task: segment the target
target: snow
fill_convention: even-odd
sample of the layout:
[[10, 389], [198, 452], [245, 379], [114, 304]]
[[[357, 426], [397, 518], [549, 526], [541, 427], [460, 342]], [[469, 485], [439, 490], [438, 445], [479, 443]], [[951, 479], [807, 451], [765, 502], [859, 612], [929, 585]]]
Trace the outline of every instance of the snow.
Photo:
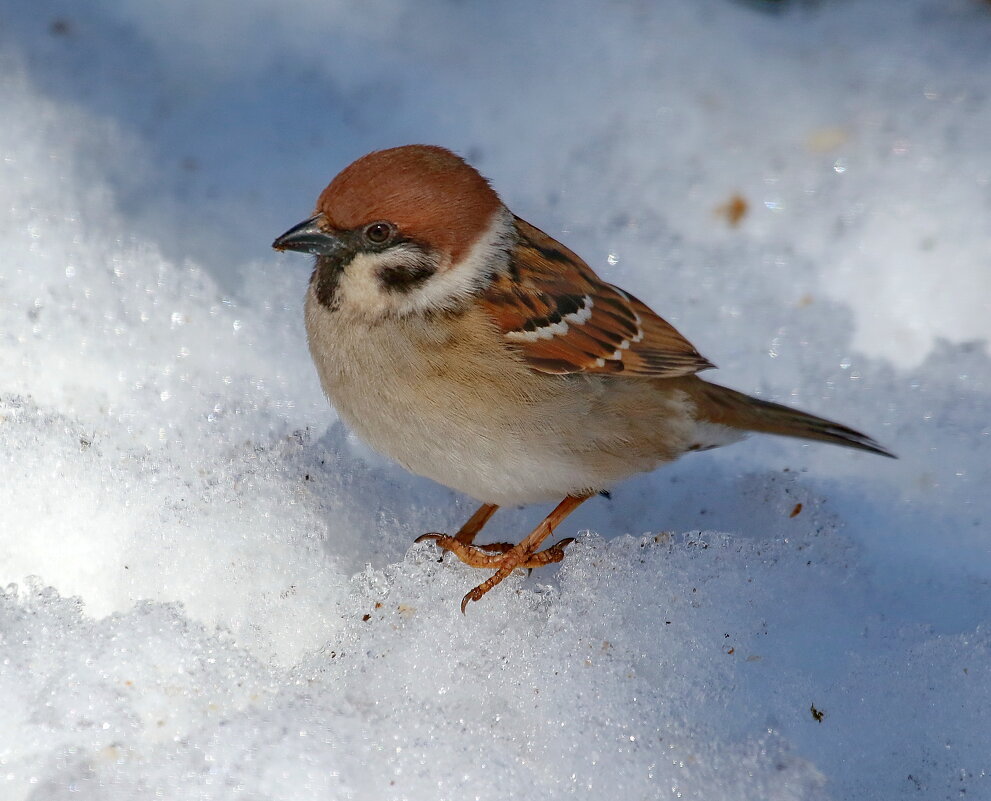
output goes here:
[[[9, 0], [0, 35], [0, 527], [0, 800], [618, 798], [792, 799], [991, 798], [991, 529], [991, 359], [991, 185], [988, 4], [974, 0], [590, 3], [325, 2], [260, 0], [154, 3]], [[870, 433], [901, 456], [897, 462], [824, 446], [757, 437], [631, 480], [578, 510], [558, 533], [579, 538], [560, 567], [512, 577], [461, 616], [457, 603], [481, 574], [411, 541], [423, 531], [453, 531], [474, 509], [473, 501], [403, 471], [353, 440], [322, 398], [301, 331], [306, 260], [269, 251], [271, 239], [307, 215], [319, 190], [344, 165], [367, 150], [411, 142], [446, 144], [472, 159], [515, 211], [583, 254], [596, 269], [649, 303], [722, 368], [714, 380], [835, 418]], [[520, 538], [547, 509], [502, 509], [485, 535]]]

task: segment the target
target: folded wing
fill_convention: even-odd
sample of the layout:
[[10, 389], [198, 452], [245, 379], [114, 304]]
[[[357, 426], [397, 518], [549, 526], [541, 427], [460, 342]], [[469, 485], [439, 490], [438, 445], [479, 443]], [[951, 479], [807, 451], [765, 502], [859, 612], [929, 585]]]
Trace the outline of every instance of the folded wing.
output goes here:
[[536, 371], [561, 374], [583, 372], [623, 374], [632, 376], [673, 377], [690, 375], [713, 366], [677, 330], [628, 293], [601, 280], [585, 262], [554, 239], [517, 217], [518, 242], [510, 255], [510, 270], [493, 281], [482, 300], [506, 339]]

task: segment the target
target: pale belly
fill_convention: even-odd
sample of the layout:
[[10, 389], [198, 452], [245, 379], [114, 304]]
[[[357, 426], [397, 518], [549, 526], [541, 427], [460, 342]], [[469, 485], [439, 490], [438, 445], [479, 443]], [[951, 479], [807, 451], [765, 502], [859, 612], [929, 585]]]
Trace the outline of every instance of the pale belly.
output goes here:
[[484, 502], [506, 505], [551, 500], [605, 489], [636, 472], [650, 470], [689, 449], [696, 429], [690, 404], [681, 392], [651, 391], [647, 383], [596, 376], [557, 376], [535, 373], [519, 361], [477, 340], [477, 326], [467, 319], [463, 330], [447, 331], [446, 338], [395, 322], [367, 329], [334, 317], [308, 297], [307, 324], [311, 350], [324, 390], [346, 424], [369, 445], [416, 474], [423, 475]]

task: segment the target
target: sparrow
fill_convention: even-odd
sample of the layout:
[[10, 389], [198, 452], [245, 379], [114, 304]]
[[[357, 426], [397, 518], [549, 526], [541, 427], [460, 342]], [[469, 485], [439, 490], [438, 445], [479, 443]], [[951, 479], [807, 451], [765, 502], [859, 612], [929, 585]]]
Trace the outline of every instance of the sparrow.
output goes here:
[[[323, 389], [345, 423], [373, 448], [410, 470], [477, 499], [483, 504], [454, 536], [434, 533], [422, 535], [469, 565], [495, 571], [461, 600], [462, 612], [514, 571], [560, 561], [572, 537], [538, 550], [562, 520], [583, 502], [637, 472], [650, 471], [685, 454], [735, 442], [752, 432], [798, 437], [894, 456], [873, 439], [843, 425], [708, 382], [696, 374], [714, 367], [677, 330], [630, 293], [601, 279], [577, 254], [507, 209], [486, 179], [458, 155], [438, 146], [410, 145], [368, 153], [342, 170], [319, 195], [313, 215], [275, 239], [274, 249], [314, 254], [315, 264], [306, 293], [304, 313], [309, 349]], [[521, 542], [475, 545], [475, 537], [500, 506], [549, 501], [560, 503]]]

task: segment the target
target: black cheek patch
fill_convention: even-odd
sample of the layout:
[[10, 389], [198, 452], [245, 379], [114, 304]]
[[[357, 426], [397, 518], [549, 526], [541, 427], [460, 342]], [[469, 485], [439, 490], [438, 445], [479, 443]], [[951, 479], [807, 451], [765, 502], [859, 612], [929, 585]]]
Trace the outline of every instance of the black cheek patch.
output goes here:
[[401, 294], [407, 293], [419, 287], [436, 273], [436, 266], [430, 261], [426, 259], [419, 259], [408, 262], [403, 262], [386, 265], [379, 269], [378, 277], [385, 291]]

